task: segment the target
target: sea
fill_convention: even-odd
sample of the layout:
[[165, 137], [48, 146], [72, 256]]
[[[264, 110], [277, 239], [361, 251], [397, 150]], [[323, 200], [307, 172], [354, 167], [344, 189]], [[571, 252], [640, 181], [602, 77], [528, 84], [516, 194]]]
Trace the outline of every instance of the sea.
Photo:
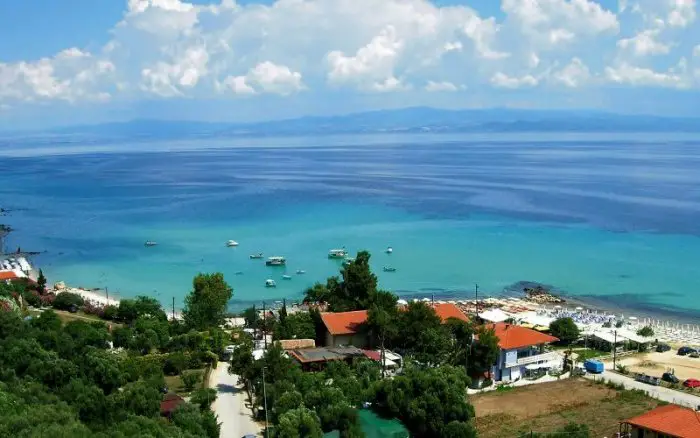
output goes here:
[[[666, 314], [700, 322], [700, 136], [677, 134], [546, 133], [424, 134], [366, 134], [305, 137], [157, 139], [26, 139], [18, 136], [0, 141], [0, 207], [7, 210], [0, 220], [15, 229], [5, 240], [6, 249], [40, 252], [31, 259], [50, 279], [88, 288], [108, 288], [111, 297], [155, 296], [166, 305], [181, 307], [196, 273], [222, 272], [235, 291], [229, 308], [238, 309], [257, 303], [299, 299], [306, 288], [338, 273], [341, 262], [327, 258], [329, 249], [368, 250], [381, 287], [405, 297], [472, 298], [477, 284], [481, 297], [513, 294], [517, 282], [540, 282], [569, 297], [638, 314]], [[287, 267], [273, 268], [249, 255], [286, 256]], [[266, 279], [276, 280], [276, 288], [266, 288]], [[236, 240], [240, 246], [226, 247], [227, 240]], [[159, 242], [157, 246], [145, 247], [147, 240]]]

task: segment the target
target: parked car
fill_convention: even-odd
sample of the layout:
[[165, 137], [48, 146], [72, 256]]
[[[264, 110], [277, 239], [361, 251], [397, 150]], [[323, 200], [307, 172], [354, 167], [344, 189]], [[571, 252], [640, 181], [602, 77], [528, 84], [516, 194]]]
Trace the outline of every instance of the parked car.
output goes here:
[[679, 383], [679, 379], [672, 373], [668, 372], [665, 373], [664, 372], [661, 378], [664, 381], [675, 384], [678, 383]]
[[688, 356], [692, 358], [700, 358], [700, 353], [697, 351], [693, 351], [695, 352], [690, 353]]
[[686, 346], [684, 346], [680, 348], [679, 349], [677, 353], [677, 354], [683, 356], [688, 355], [692, 353], [697, 353], [697, 351], [693, 348]]
[[662, 343], [658, 343], [656, 347], [656, 352], [662, 353], [671, 350], [671, 346], [667, 344]]
[[690, 388], [700, 388], [700, 380], [690, 378], [692, 379], [688, 379], [683, 382], [683, 386]]

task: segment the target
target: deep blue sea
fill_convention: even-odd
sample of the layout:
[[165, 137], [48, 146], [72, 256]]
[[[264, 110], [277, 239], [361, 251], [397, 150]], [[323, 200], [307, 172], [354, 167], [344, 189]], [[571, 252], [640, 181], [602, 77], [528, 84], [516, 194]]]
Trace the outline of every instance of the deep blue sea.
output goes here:
[[[593, 134], [373, 135], [246, 139], [205, 139], [181, 141], [52, 141], [51, 136], [39, 142], [15, 138], [0, 143], [0, 207], [13, 210], [0, 220], [16, 229], [9, 237], [7, 247], [44, 252], [33, 259], [53, 281], [63, 280], [74, 286], [109, 287], [111, 296], [154, 295], [168, 305], [174, 296], [179, 307], [197, 272], [222, 271], [235, 290], [232, 308], [256, 301], [299, 297], [304, 288], [337, 272], [340, 263], [326, 258], [329, 249], [345, 246], [352, 251], [368, 249], [382, 287], [404, 295], [471, 296], [476, 282], [484, 294], [498, 295], [517, 281], [535, 281], [551, 285], [570, 295], [646, 312], [676, 312], [690, 318], [700, 316], [700, 136], [650, 134]], [[266, 268], [263, 261], [249, 259], [249, 253], [287, 256], [287, 269]], [[277, 289], [264, 288], [268, 277], [277, 281]], [[230, 238], [241, 243], [236, 249], [224, 246]], [[160, 242], [156, 247], [144, 248], [146, 239]], [[384, 266], [396, 267], [396, 272], [382, 272]], [[395, 249], [391, 256], [383, 252], [388, 245]]]

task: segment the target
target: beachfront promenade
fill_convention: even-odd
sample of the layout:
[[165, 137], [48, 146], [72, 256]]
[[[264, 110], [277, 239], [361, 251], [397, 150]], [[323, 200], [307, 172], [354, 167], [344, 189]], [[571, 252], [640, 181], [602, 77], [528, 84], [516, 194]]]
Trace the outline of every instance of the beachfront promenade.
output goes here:
[[700, 409], [700, 397], [689, 393], [675, 390], [661, 386], [655, 386], [639, 382], [629, 377], [613, 372], [606, 371], [604, 374], [586, 374], [585, 378], [595, 381], [602, 379], [623, 385], [625, 389], [632, 390], [640, 390], [645, 392], [651, 397], [663, 401], [683, 406], [694, 409]]

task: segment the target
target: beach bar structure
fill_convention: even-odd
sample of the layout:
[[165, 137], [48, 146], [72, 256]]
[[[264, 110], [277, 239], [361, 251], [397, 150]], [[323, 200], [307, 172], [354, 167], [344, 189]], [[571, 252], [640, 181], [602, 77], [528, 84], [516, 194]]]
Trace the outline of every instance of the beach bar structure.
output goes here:
[[638, 416], [628, 419], [620, 423], [620, 436], [626, 438], [696, 438], [700, 437], [700, 412], [687, 408], [672, 404], [668, 404], [654, 409]]
[[545, 352], [545, 345], [558, 341], [558, 338], [528, 328], [506, 323], [487, 324], [486, 328], [492, 328], [499, 340], [498, 344], [500, 349], [497, 361], [491, 370], [494, 381], [514, 381], [524, 377], [528, 371], [536, 369], [557, 369], [563, 367], [563, 358], [557, 352]]

